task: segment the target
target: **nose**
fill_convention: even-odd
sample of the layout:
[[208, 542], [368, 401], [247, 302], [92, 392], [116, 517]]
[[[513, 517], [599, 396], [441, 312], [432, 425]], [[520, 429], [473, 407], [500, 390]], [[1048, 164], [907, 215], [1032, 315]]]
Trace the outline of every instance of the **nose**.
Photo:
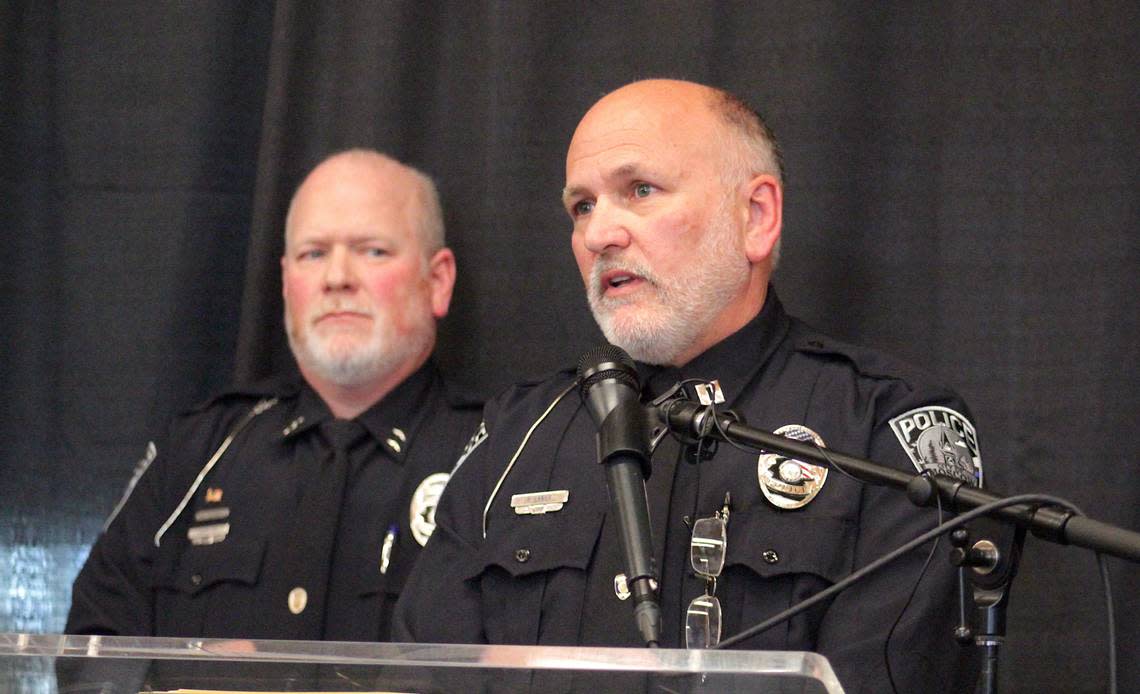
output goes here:
[[609, 250], [626, 248], [630, 243], [629, 220], [629, 212], [619, 205], [610, 203], [606, 197], [599, 197], [585, 222], [582, 238], [584, 247], [594, 254], [602, 254]]
[[350, 251], [346, 246], [337, 243], [329, 250], [325, 267], [324, 285], [327, 291], [336, 291], [354, 288], [356, 282]]

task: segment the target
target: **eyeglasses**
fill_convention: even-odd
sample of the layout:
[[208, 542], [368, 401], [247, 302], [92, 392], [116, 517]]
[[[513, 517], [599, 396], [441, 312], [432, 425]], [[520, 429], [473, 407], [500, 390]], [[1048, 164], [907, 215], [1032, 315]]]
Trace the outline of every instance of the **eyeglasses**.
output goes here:
[[690, 557], [693, 570], [706, 580], [705, 592], [690, 603], [686, 612], [686, 647], [692, 649], [714, 648], [720, 643], [722, 616], [720, 601], [716, 596], [717, 580], [723, 569], [726, 555], [727, 525], [730, 513], [730, 496], [726, 493], [723, 508], [711, 517], [697, 519], [693, 525], [690, 549]]

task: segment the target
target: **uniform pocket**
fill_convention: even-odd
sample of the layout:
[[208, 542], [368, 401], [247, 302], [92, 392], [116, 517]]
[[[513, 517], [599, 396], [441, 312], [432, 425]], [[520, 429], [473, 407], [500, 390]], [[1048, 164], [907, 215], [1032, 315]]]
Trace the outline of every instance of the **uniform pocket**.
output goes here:
[[853, 567], [856, 526], [846, 519], [807, 515], [803, 513], [733, 512], [729, 523], [726, 565], [744, 567], [762, 577], [772, 577], [784, 574], [812, 574], [832, 584], [849, 573]]
[[155, 575], [156, 602], [155, 613], [157, 634], [211, 636], [233, 633], [237, 624], [244, 631], [249, 631], [255, 625], [266, 623], [267, 605], [258, 591], [265, 551], [265, 542], [261, 540], [240, 541], [230, 539], [211, 545], [184, 545], [178, 548], [172, 543], [164, 543]]
[[[856, 530], [854, 523], [843, 519], [809, 515], [805, 513], [784, 513], [761, 510], [757, 512], [734, 511], [729, 522], [725, 569], [718, 592], [724, 612], [725, 637], [761, 622], [819, 592], [849, 574], [853, 567]], [[811, 650], [823, 615], [830, 604], [828, 600], [742, 643], [740, 647], [750, 649], [784, 649]]]
[[248, 541], [226, 541], [210, 545], [188, 545], [177, 560], [169, 563], [166, 569], [158, 572], [155, 587], [194, 596], [219, 584], [232, 583], [249, 586], [257, 584], [261, 570], [265, 548], [264, 540]]
[[484, 625], [489, 641], [495, 643], [535, 644], [572, 643], [576, 637], [584, 596], [586, 573], [595, 549], [604, 516], [599, 511], [576, 515], [561, 511], [538, 515], [509, 515], [490, 518], [490, 525], [493, 531], [484, 546], [481, 561], [471, 568], [466, 578], [480, 584], [483, 600]]

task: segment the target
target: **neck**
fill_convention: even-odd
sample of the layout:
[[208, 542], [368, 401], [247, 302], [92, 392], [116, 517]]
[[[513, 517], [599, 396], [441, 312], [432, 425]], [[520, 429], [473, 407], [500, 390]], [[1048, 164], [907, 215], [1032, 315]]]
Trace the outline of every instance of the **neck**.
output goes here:
[[743, 293], [720, 313], [701, 337], [668, 365], [675, 367], [682, 367], [704, 352], [741, 329], [760, 313], [765, 303], [768, 285], [768, 275], [754, 269]]
[[366, 383], [347, 386], [329, 382], [321, 379], [303, 367], [299, 368], [306, 381], [327, 405], [334, 416], [341, 419], [353, 419], [379, 402], [402, 383], [426, 362], [430, 353], [430, 349], [417, 359], [408, 360], [392, 371], [386, 373]]

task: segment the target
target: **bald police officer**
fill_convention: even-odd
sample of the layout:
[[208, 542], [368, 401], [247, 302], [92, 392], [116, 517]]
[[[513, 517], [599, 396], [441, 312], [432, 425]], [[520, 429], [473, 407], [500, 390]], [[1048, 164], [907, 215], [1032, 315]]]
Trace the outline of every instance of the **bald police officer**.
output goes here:
[[[653, 80], [630, 84], [603, 97], [582, 119], [568, 147], [564, 203], [573, 225], [571, 243], [593, 313], [608, 340], [637, 359], [648, 399], [687, 379], [719, 379], [725, 403], [753, 425], [911, 471], [939, 469], [980, 484], [981, 466], [974, 429], [962, 400], [921, 372], [878, 353], [833, 340], [786, 314], [770, 283], [781, 236], [783, 191], [778, 149], [770, 131], [756, 113], [726, 92], [685, 81]], [[643, 646], [628, 600], [629, 589], [602, 466], [596, 464], [595, 425], [581, 403], [572, 371], [518, 386], [488, 404], [473, 450], [462, 459], [439, 506], [437, 528], [396, 609], [396, 638], [421, 641], [603, 646]], [[915, 509], [901, 495], [807, 463], [720, 446], [713, 460], [693, 465], [694, 450], [667, 438], [655, 449], [647, 491], [662, 614], [662, 647], [709, 647], [720, 638], [711, 616], [714, 599], [727, 637], [804, 600], [935, 524], [936, 513]], [[923, 574], [917, 552], [847, 591], [739, 644], [742, 648], [812, 650], [827, 655], [848, 691], [890, 691], [884, 648], [897, 618], [887, 651], [892, 676], [900, 691], [940, 691], [954, 686], [959, 650], [951, 639], [955, 611], [954, 572], [941, 557]], [[717, 525], [725, 529], [722, 557], [694, 561], [715, 542]]]

